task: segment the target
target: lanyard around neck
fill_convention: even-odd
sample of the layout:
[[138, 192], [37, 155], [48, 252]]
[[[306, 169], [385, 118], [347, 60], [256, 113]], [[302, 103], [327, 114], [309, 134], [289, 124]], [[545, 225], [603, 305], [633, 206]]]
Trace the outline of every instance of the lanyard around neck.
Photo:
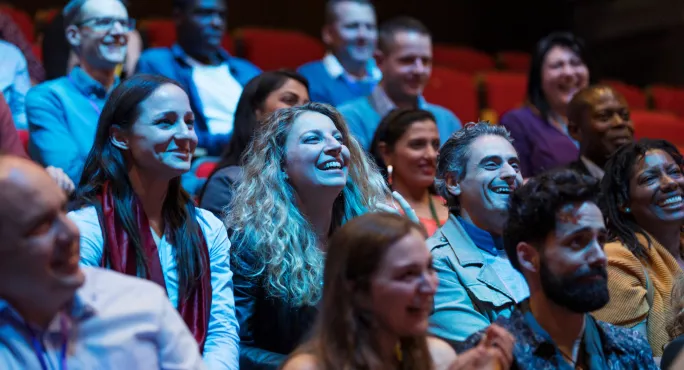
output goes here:
[[[42, 370], [52, 370], [52, 364], [49, 360], [46, 348], [43, 346], [42, 342], [36, 332], [27, 324], [26, 327], [29, 333], [34, 352], [40, 363]], [[59, 370], [67, 370], [67, 361], [66, 361], [68, 346], [69, 335], [68, 334], [66, 318], [64, 314], [60, 312], [59, 316], [60, 324], [61, 339], [62, 341], [59, 366]]]

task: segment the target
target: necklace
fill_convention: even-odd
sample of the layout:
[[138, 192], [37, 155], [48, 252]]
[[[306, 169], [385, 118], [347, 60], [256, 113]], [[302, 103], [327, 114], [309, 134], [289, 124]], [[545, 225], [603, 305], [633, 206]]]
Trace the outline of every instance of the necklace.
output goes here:
[[438, 228], [442, 226], [437, 213], [436, 209], [434, 205], [433, 197], [431, 196], [429, 196], [429, 205], [432, 217], [435, 221], [437, 225]]

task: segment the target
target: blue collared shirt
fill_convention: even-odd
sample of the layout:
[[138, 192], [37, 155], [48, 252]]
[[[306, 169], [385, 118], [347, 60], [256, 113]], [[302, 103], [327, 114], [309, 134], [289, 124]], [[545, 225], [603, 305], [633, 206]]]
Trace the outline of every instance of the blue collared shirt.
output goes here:
[[68, 341], [66, 359], [68, 369], [86, 370], [93, 369], [119, 369], [136, 370], [159, 369], [205, 369], [195, 340], [180, 316], [167, 299], [162, 289], [150, 282], [97, 268], [82, 267], [86, 283], [76, 292], [70, 311], [56, 316], [44, 331], [29, 325], [7, 301], [0, 298], [0, 367], [5, 370], [41, 369], [38, 354], [32, 345], [29, 326], [43, 344], [47, 368], [59, 369], [64, 340], [63, 329], [68, 333]]
[[0, 91], [4, 96], [10, 108], [16, 129], [27, 129], [27, 122], [25, 104], [25, 97], [31, 86], [31, 83], [28, 71], [27, 62], [19, 48], [7, 42], [0, 40]]
[[512, 266], [503, 247], [503, 239], [499, 236], [495, 236], [460, 217], [456, 217], [460, 224], [476, 246], [486, 253], [482, 253], [487, 264], [492, 266], [495, 271], [510, 293], [517, 303], [521, 302], [529, 297], [529, 288], [523, 275]]
[[27, 95], [26, 104], [30, 135], [29, 146], [29, 154], [33, 159], [46, 166], [53, 166], [63, 169], [68, 176], [78, 185], [85, 161], [93, 145], [99, 117], [110, 91], [118, 84], [118, 78], [108, 91], [103, 85], [96, 81], [77, 65], [67, 76], [40, 84], [32, 88]]
[[[235, 307], [232, 276], [229, 259], [230, 253], [230, 244], [224, 224], [210, 212], [202, 209], [197, 209], [197, 220], [201, 228], [206, 241], [209, 252], [212, 292], [212, 298], [207, 336], [204, 348], [204, 359], [210, 369], [216, 369], [237, 370], [239, 365], [239, 348], [238, 323], [235, 314]], [[98, 216], [94, 207], [87, 207], [67, 214], [78, 225], [81, 236], [81, 246], [80, 250], [81, 264], [89, 266], [100, 266], [103, 256], [104, 240]], [[178, 275], [175, 256], [176, 249], [165, 236], [160, 239], [156, 239], [162, 269], [164, 276], [168, 297], [174, 307], [178, 307]]]

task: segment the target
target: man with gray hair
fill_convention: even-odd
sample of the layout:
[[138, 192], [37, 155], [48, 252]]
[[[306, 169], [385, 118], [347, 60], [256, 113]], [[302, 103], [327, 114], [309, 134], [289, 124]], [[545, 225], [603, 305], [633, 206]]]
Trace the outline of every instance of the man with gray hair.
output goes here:
[[507, 217], [509, 199], [513, 191], [522, 184], [519, 159], [508, 132], [504, 127], [492, 125], [486, 122], [470, 123], [452, 135], [441, 148], [437, 166], [436, 185], [438, 194], [446, 200], [450, 215], [449, 219], [427, 242], [440, 283], [434, 299], [434, 310], [430, 320], [430, 333], [455, 344], [462, 341], [472, 334], [487, 327], [500, 315], [509, 315], [515, 304], [529, 297], [529, 290], [523, 276], [511, 266], [504, 250], [502, 236]]

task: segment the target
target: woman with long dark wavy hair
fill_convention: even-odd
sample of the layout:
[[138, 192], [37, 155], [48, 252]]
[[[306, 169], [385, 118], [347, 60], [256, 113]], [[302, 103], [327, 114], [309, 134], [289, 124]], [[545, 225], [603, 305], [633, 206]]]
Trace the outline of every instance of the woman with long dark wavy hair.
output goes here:
[[606, 164], [604, 177], [601, 183], [601, 204], [607, 227], [614, 239], [604, 247], [608, 263], [608, 282], [610, 294], [610, 302], [600, 310], [593, 313], [598, 319], [617, 325], [629, 327], [641, 332], [648, 341], [656, 357], [663, 355], [663, 347], [669, 340], [666, 329], [671, 309], [671, 293], [674, 282], [684, 266], [684, 198], [684, 174], [682, 168], [684, 161], [676, 147], [664, 140], [643, 139], [626, 145], [616, 151]]
[[265, 72], [255, 77], [246, 84], [237, 105], [234, 121], [234, 128], [232, 136], [218, 164], [207, 180], [199, 195], [201, 207], [214, 213], [217, 217], [221, 217], [224, 208], [230, 203], [235, 185], [242, 177], [242, 166], [244, 162], [244, 155], [249, 143], [262, 120], [278, 109], [287, 108], [309, 102], [308, 81], [296, 72], [283, 70], [277, 71]]
[[512, 363], [513, 336], [502, 328], [494, 325], [488, 327], [486, 338], [476, 347], [457, 357], [452, 347], [442, 340], [427, 335], [428, 318], [433, 306], [433, 298], [439, 281], [432, 266], [432, 257], [425, 243], [426, 233], [418, 224], [398, 215], [380, 212], [363, 215], [342, 226], [331, 238], [325, 263], [323, 293], [319, 313], [312, 338], [297, 350], [285, 365], [283, 370], [339, 370], [356, 369], [379, 370], [399, 369], [422, 370], [447, 369], [508, 369]]
[[195, 337], [206, 362], [211, 369], [237, 369], [238, 353], [238, 340], [232, 288], [232, 274], [229, 268], [229, 243], [224, 225], [210, 212], [195, 207], [190, 195], [181, 188], [180, 176], [189, 170], [198, 139], [193, 128], [194, 118], [187, 95], [175, 81], [160, 76], [136, 75], [120, 84], [112, 93], [105, 105], [99, 120], [94, 145], [87, 159], [70, 216], [79, 227], [81, 234], [81, 264], [99, 266], [150, 280], [163, 287]]

